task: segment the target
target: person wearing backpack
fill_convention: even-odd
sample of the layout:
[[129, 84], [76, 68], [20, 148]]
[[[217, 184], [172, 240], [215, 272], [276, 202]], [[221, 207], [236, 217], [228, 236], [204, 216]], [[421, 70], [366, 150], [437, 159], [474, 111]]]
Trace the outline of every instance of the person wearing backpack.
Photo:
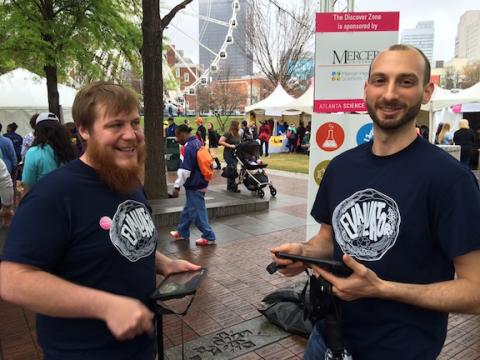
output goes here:
[[177, 240], [189, 240], [190, 234], [190, 225], [195, 224], [202, 234], [200, 238], [195, 241], [196, 245], [201, 246], [214, 245], [216, 237], [208, 221], [208, 216], [205, 203], [205, 196], [208, 186], [208, 182], [213, 174], [212, 165], [213, 160], [210, 155], [210, 171], [205, 168], [206, 156], [209, 154], [199, 139], [191, 135], [192, 129], [185, 125], [179, 125], [176, 130], [176, 137], [179, 144], [184, 145], [184, 155], [183, 160], [177, 172], [177, 178], [175, 182], [172, 197], [178, 197], [181, 186], [185, 186], [186, 198], [186, 202], [181, 214], [179, 224], [176, 230], [170, 232], [170, 236]]

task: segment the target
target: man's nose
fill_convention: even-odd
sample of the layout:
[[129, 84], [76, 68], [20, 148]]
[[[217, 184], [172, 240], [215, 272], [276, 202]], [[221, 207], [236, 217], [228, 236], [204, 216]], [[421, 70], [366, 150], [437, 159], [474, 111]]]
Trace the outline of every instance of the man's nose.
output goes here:
[[123, 138], [126, 139], [130, 140], [131, 139], [135, 139], [136, 137], [136, 130], [133, 126], [129, 125], [127, 125], [124, 130], [123, 134]]
[[397, 84], [393, 81], [389, 82], [388, 81], [387, 87], [386, 85], [384, 96], [383, 96], [385, 100], [389, 101], [398, 99], [398, 91]]

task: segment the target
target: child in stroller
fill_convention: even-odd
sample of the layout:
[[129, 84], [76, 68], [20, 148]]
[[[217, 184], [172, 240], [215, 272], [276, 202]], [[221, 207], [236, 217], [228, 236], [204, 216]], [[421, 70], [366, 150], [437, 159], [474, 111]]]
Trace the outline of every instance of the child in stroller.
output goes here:
[[273, 198], [276, 195], [277, 191], [269, 179], [264, 169], [269, 165], [262, 162], [259, 155], [260, 149], [260, 145], [255, 141], [247, 141], [239, 144], [235, 150], [235, 155], [241, 167], [239, 174], [238, 183], [243, 183], [249, 191], [256, 192], [257, 197], [263, 198], [265, 194], [263, 188], [269, 186], [270, 193]]

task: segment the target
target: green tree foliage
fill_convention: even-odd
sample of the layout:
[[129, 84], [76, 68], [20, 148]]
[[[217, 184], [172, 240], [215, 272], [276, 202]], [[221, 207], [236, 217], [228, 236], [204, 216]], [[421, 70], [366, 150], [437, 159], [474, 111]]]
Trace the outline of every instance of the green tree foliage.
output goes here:
[[480, 82], [480, 61], [476, 61], [467, 65], [463, 68], [463, 75], [461, 85], [462, 88], [468, 88]]
[[59, 113], [59, 101], [57, 87], [57, 79], [64, 79], [69, 72], [82, 81], [105, 78], [116, 78], [120, 73], [121, 59], [126, 59], [136, 73], [140, 73], [140, 47], [142, 42], [140, 27], [133, 14], [140, 14], [140, 0], [0, 0], [0, 71], [6, 71], [16, 67], [23, 67], [37, 73], [44, 73], [47, 79], [47, 83], [50, 111]]

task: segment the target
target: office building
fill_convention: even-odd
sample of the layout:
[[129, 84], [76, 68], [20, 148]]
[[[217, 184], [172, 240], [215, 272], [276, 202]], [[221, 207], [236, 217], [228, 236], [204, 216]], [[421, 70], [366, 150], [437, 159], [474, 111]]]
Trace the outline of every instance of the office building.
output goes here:
[[423, 21], [417, 23], [416, 27], [411, 29], [405, 29], [402, 33], [401, 39], [401, 43], [411, 45], [419, 49], [424, 53], [431, 63], [433, 63], [434, 37], [434, 21]]
[[[199, 39], [200, 43], [217, 54], [224, 41], [228, 31], [228, 27], [215, 23], [215, 19], [228, 24], [232, 17], [232, 9], [234, 1], [230, 0], [199, 0]], [[244, 30], [247, 8], [246, 0], [237, 1], [241, 7], [237, 10], [236, 19], [236, 26], [233, 32], [233, 44], [228, 45], [227, 50], [227, 58], [219, 62], [219, 70], [213, 77], [221, 79], [230, 78], [237, 78], [247, 75], [252, 75], [253, 71], [253, 61], [246, 56], [247, 46], [247, 38]], [[215, 56], [209, 51], [199, 44], [199, 63], [206, 69], [211, 65]], [[213, 20], [206, 20], [201, 17], [206, 17]]]
[[466, 58], [469, 62], [480, 60], [480, 10], [471, 10], [464, 13], [461, 17], [458, 25], [455, 46], [455, 58]]

